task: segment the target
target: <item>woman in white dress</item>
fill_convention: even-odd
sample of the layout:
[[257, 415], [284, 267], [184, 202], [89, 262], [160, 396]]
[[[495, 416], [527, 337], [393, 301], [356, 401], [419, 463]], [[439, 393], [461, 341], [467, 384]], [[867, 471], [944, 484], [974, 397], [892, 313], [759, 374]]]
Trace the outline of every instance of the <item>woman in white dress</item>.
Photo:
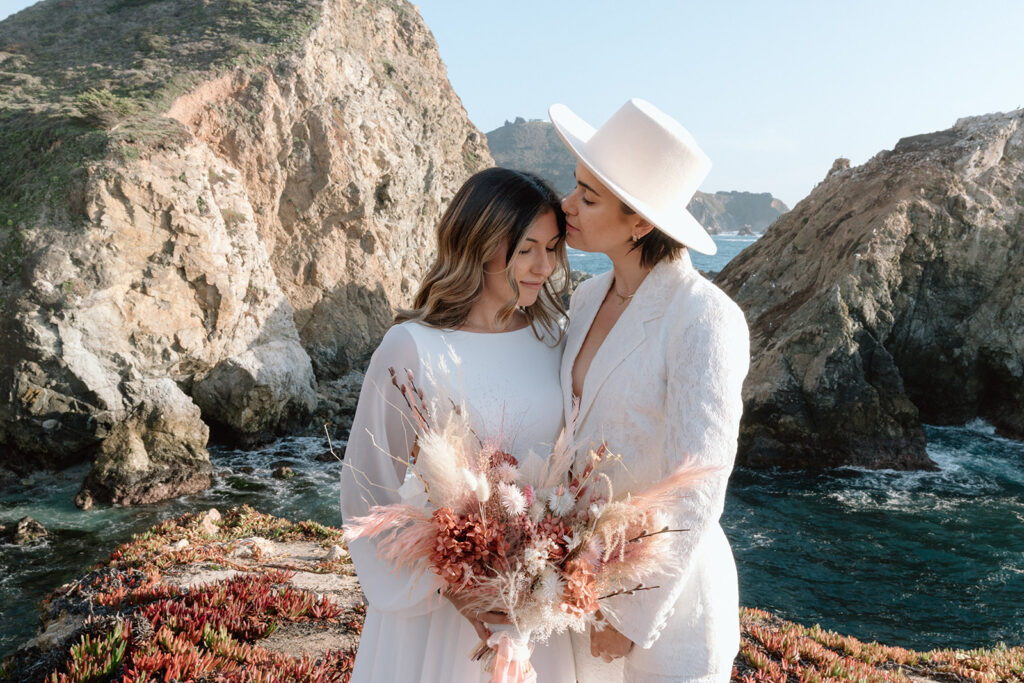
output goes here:
[[581, 284], [572, 298], [561, 376], [568, 416], [573, 395], [581, 398], [574, 436], [581, 444], [605, 442], [611, 451], [622, 455], [621, 468], [612, 475], [616, 496], [652, 485], [686, 462], [715, 471], [671, 511], [671, 528], [686, 531], [670, 534], [680, 565], [646, 582], [652, 590], [611, 598], [602, 605], [608, 627], [573, 640], [580, 683], [664, 683], [670, 681], [727, 682], [739, 644], [737, 577], [731, 550], [719, 523], [728, 477], [734, 461], [742, 405], [741, 388], [749, 364], [749, 335], [744, 316], [735, 303], [691, 266], [687, 248], [714, 254], [716, 244], [685, 208], [710, 168], [710, 162], [684, 127], [645, 101], [630, 100], [597, 131], [561, 104], [551, 107], [551, 119], [564, 142], [577, 155], [576, 189], [563, 200], [569, 247], [608, 254], [614, 268]]
[[[371, 360], [367, 370], [344, 459], [341, 486], [343, 519], [365, 515], [371, 506], [398, 503], [408, 467], [404, 464], [416, 447], [416, 433], [403, 400], [392, 383], [391, 368], [405, 381], [407, 369], [425, 393], [446, 392], [470, 408], [475, 432], [484, 437], [501, 439], [502, 449], [516, 457], [550, 448], [562, 427], [562, 400], [558, 376], [562, 345], [560, 289], [566, 281], [565, 222], [556, 194], [535, 175], [492, 167], [471, 177], [454, 197], [437, 229], [437, 258], [422, 283], [411, 310], [400, 311]], [[349, 544], [352, 559], [369, 605], [352, 677], [352, 683], [460, 683], [484, 680], [482, 665], [469, 657], [481, 638], [489, 636], [488, 623], [504, 623], [504, 615], [473, 613], [442, 593], [442, 581], [434, 573], [398, 571], [377, 557], [373, 540], [360, 539]], [[531, 660], [541, 683], [573, 683], [575, 676], [571, 645], [564, 635], [536, 648]]]

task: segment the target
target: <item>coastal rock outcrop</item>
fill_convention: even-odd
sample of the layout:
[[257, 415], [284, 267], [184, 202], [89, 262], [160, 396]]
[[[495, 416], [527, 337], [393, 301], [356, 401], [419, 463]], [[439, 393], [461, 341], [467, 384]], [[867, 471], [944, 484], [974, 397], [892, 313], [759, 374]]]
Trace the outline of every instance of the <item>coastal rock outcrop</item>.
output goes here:
[[[565, 194], [575, 188], [575, 175], [576, 157], [565, 147], [551, 123], [539, 120], [528, 121], [520, 117], [487, 133], [488, 144], [496, 162], [500, 165], [533, 172], [545, 179], [560, 193]], [[711, 234], [727, 232], [763, 233], [768, 226], [789, 208], [781, 201], [766, 193], [729, 191], [712, 193], [696, 192], [688, 208]]]
[[362, 362], [387, 327], [392, 306], [404, 304], [430, 257], [432, 227], [459, 183], [491, 161], [483, 136], [473, 127], [447, 79], [433, 38], [413, 6], [404, 1], [321, 0], [205, 3], [108, 0], [81, 6], [46, 0], [0, 22], [0, 252], [0, 468], [19, 472], [95, 459], [80, 499], [131, 504], [193, 492], [209, 484], [208, 426], [219, 440], [244, 446], [304, 427], [317, 407], [317, 380], [330, 381]]
[[49, 534], [48, 530], [40, 523], [29, 516], [25, 516], [10, 528], [0, 523], [0, 542], [10, 542], [21, 545], [31, 543], [39, 539], [47, 537]]
[[857, 168], [840, 159], [811, 194], [773, 225], [767, 234], [729, 263], [715, 281], [743, 307], [751, 327], [753, 359], [744, 390], [745, 413], [741, 429], [739, 462], [750, 466], [825, 467], [844, 465], [905, 469], [931, 467], [921, 423], [956, 424], [978, 417], [992, 422], [1003, 435], [1024, 439], [1024, 110], [962, 119], [946, 131], [906, 138]]
[[212, 470], [206, 450], [209, 430], [201, 418], [200, 409], [168, 378], [130, 384], [126, 390], [133, 406], [129, 413], [112, 424], [101, 442], [91, 470], [83, 483], [77, 500], [100, 500], [119, 505], [145, 504], [200, 491], [210, 486]]

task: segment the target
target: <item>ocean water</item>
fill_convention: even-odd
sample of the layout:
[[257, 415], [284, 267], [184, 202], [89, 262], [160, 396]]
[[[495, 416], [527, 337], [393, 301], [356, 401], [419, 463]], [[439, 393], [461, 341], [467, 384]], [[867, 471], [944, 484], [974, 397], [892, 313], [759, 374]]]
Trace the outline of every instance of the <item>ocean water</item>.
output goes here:
[[[731, 233], [725, 233], [712, 236], [718, 248], [717, 254], [711, 256], [691, 251], [690, 254], [693, 266], [702, 271], [716, 273], [722, 270], [727, 263], [745, 248], [757, 240], [757, 236], [748, 236]], [[611, 263], [606, 255], [599, 253], [589, 253], [569, 248], [569, 260], [572, 268], [595, 274], [603, 273], [611, 268]]]
[[[1024, 644], [1024, 443], [998, 438], [987, 424], [976, 422], [962, 427], [926, 427], [930, 454], [940, 466], [940, 471], [915, 473], [843, 469], [824, 474], [758, 472], [739, 469], [731, 477], [723, 523], [736, 555], [742, 604], [764, 608], [804, 624], [817, 624], [864, 639], [919, 649]], [[206, 492], [151, 506], [78, 511], [71, 503], [86, 467], [40, 476], [0, 495], [0, 523], [9, 524], [28, 514], [42, 522], [52, 532], [47, 542], [23, 547], [0, 544], [0, 656], [9, 654], [34, 633], [38, 617], [36, 605], [49, 591], [105, 558], [115, 546], [164, 519], [187, 512], [249, 504], [262, 512], [340, 525], [338, 476], [341, 463], [316, 460], [327, 448], [322, 438], [286, 438], [257, 451], [211, 450], [216, 476], [214, 487]], [[284, 481], [272, 478], [271, 471], [283, 463], [293, 468], [297, 477]]]
[[[842, 469], [822, 474], [761, 472], [738, 469], [731, 477], [723, 523], [736, 555], [742, 604], [771, 610], [808, 626], [815, 623], [859, 638], [919, 649], [1024, 644], [1024, 443], [1000, 438], [984, 422], [955, 427], [926, 427], [929, 453], [941, 471], [912, 473]], [[285, 438], [255, 452], [211, 448], [216, 485], [203, 493], [145, 507], [78, 510], [71, 503], [87, 468], [82, 466], [58, 473], [39, 474], [0, 493], [0, 524], [12, 524], [27, 514], [42, 522], [52, 533], [46, 541], [25, 547], [0, 544], [0, 657], [10, 653], [35, 633], [38, 604], [47, 593], [105, 558], [117, 545], [162, 520], [188, 512], [246, 504], [275, 515], [339, 525], [339, 461], [317, 459], [329, 450], [323, 438]], [[279, 464], [291, 466], [298, 476], [284, 482], [270, 475]], [[721, 270], [712, 261], [701, 269]], [[579, 269], [579, 255], [569, 256]]]
[[926, 427], [929, 453], [941, 469], [937, 472], [870, 471], [846, 468], [823, 474], [736, 471], [732, 478], [723, 522], [737, 558], [742, 603], [767, 609], [804, 624], [817, 624], [864, 639], [915, 648], [1024, 645], [1024, 444], [996, 436], [992, 427], [979, 421], [960, 427]]

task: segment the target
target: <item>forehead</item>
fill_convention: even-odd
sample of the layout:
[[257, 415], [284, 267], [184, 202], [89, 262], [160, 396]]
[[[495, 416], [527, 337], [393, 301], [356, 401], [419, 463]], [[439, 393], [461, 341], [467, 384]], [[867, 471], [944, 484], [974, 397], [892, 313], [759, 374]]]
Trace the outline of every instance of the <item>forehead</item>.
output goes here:
[[559, 236], [558, 226], [554, 210], [548, 210], [536, 218], [531, 224], [525, 234], [524, 238], [534, 239], [538, 242], [545, 243], [549, 242]]
[[610, 190], [581, 162], [577, 162], [575, 170], [575, 177], [580, 184], [585, 185], [597, 193], [603, 195], [610, 194]]

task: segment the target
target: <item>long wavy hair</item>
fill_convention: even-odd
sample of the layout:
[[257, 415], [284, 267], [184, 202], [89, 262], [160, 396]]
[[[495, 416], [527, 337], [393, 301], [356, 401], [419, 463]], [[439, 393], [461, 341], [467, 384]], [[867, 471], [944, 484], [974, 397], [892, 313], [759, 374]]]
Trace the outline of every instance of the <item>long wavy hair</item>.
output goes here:
[[515, 294], [497, 314], [497, 323], [507, 323], [518, 308], [519, 288], [511, 268], [513, 258], [521, 248], [528, 229], [535, 220], [549, 211], [554, 211], [559, 232], [555, 267], [534, 303], [521, 309], [538, 338], [548, 335], [560, 340], [562, 332], [561, 321], [565, 315], [562, 297], [568, 286], [569, 269], [565, 245], [566, 223], [558, 196], [542, 179], [531, 173], [501, 168], [490, 168], [474, 174], [459, 189], [437, 226], [437, 256], [421, 283], [411, 309], [398, 309], [394, 323], [413, 319], [438, 328], [453, 329], [461, 326], [484, 289], [484, 265], [505, 245], [506, 277]]

